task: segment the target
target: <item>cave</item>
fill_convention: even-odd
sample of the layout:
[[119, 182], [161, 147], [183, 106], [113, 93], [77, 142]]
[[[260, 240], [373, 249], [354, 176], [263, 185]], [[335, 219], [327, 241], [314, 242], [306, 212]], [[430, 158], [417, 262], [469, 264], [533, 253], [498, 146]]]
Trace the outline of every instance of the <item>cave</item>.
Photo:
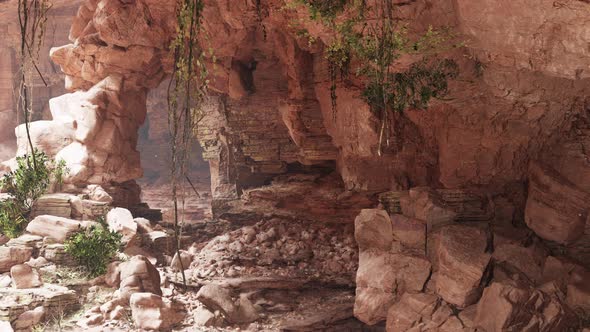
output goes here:
[[[29, 122], [19, 111], [16, 79], [24, 66], [19, 59], [19, 4], [41, 0], [0, 0], [0, 173], [6, 180], [0, 184], [0, 331], [46, 330], [199, 331], [584, 331], [590, 327], [590, 33], [590, 3], [578, 0], [534, 3], [524, 0], [309, 1], [305, 0], [52, 0], [36, 66], [27, 87], [33, 91]], [[186, 170], [170, 173], [177, 146], [171, 143], [170, 87], [178, 80], [178, 44], [186, 42], [180, 13], [187, 8], [198, 9], [199, 69], [189, 70], [189, 79], [205, 75], [207, 93], [187, 110], [198, 109], [199, 118], [191, 132]], [[18, 172], [30, 167], [31, 146], [65, 171], [14, 218], [10, 210], [17, 202]], [[99, 234], [115, 240], [112, 250], [91, 262], [75, 249]], [[110, 249], [107, 241], [89, 252]]]

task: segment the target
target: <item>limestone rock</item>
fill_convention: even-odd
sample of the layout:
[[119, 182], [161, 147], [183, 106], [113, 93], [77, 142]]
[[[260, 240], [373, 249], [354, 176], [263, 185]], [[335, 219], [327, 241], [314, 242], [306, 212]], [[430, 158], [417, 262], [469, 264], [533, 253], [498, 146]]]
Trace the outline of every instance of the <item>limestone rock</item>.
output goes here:
[[69, 236], [81, 229], [81, 223], [75, 220], [47, 215], [43, 215], [35, 218], [27, 225], [26, 231], [32, 234], [50, 238], [62, 244]]
[[8, 247], [4, 246], [0, 246], [0, 273], [8, 272], [13, 266], [24, 263], [30, 259], [33, 252], [33, 249], [29, 247], [18, 247], [14, 246]]
[[21, 265], [16, 265], [11, 268], [10, 271], [12, 282], [15, 288], [20, 289], [34, 288], [39, 287], [43, 285], [43, 283], [38, 272], [36, 268], [32, 268], [32, 267], [26, 264], [19, 264]]
[[433, 268], [438, 274], [435, 287], [438, 294], [447, 302], [462, 308], [466, 307], [476, 302], [481, 294], [482, 282], [490, 261], [491, 255], [485, 252], [487, 245], [487, 234], [479, 228], [461, 225], [449, 225], [441, 228], [433, 234], [432, 238], [429, 242], [429, 256], [433, 264]]
[[160, 286], [160, 275], [156, 268], [150, 263], [148, 259], [142, 256], [135, 256], [123, 263], [119, 267], [120, 271], [120, 280], [121, 280], [119, 289], [121, 293], [121, 298], [128, 301], [132, 293], [143, 293], [147, 292], [162, 296], [162, 292]]
[[130, 305], [132, 313], [132, 317], [136, 327], [142, 330], [155, 331], [166, 331], [179, 322], [184, 318], [184, 313], [170, 303], [164, 300], [161, 296], [150, 293], [135, 293], [131, 295], [130, 301]]

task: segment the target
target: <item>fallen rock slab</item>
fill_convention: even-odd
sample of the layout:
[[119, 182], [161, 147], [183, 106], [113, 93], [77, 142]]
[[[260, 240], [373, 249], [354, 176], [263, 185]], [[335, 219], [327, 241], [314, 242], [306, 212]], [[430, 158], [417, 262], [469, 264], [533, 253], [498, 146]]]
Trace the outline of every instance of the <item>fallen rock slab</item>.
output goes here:
[[20, 246], [10, 246], [12, 247], [0, 246], [0, 273], [8, 272], [14, 265], [23, 264], [31, 258], [33, 252], [33, 248]]
[[435, 288], [437, 293], [448, 303], [464, 308], [477, 302], [481, 294], [482, 288], [482, 280], [490, 262], [491, 255], [485, 252], [487, 247], [487, 233], [480, 228], [462, 225], [447, 225], [434, 232], [429, 243], [429, 256], [433, 264], [433, 269], [437, 274]]
[[59, 243], [63, 243], [71, 235], [81, 229], [81, 222], [79, 221], [65, 218], [48, 215], [41, 215], [32, 220], [27, 226], [26, 231], [32, 234], [51, 238]]

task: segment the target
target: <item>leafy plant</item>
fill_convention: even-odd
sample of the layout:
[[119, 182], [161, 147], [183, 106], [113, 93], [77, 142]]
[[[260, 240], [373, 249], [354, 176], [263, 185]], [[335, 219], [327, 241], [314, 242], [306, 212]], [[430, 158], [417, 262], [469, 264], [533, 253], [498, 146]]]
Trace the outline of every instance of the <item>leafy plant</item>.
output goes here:
[[[441, 60], [433, 56], [442, 50], [455, 46], [450, 42], [454, 35], [447, 29], [437, 29], [429, 28], [421, 37], [411, 39], [406, 25], [400, 23], [393, 17], [394, 3], [390, 0], [377, 0], [369, 6], [364, 0], [335, 0], [329, 1], [295, 0], [295, 3], [307, 6], [311, 19], [320, 21], [335, 32], [334, 41], [325, 48], [325, 57], [329, 63], [330, 88], [334, 118], [336, 114], [337, 96], [336, 89], [338, 74], [345, 78], [350, 71], [349, 67], [353, 59], [357, 65], [355, 73], [365, 81], [362, 96], [381, 121], [378, 155], [382, 155], [382, 146], [384, 141], [389, 145], [390, 122], [399, 127], [401, 114], [409, 108], [420, 109], [426, 108], [432, 98], [442, 98], [448, 91], [448, 80], [455, 78], [458, 74], [458, 67], [454, 61], [447, 59]], [[423, 55], [422, 59], [403, 71], [396, 71], [393, 66], [404, 54]], [[346, 20], [337, 20], [339, 14], [345, 11], [349, 13]], [[393, 133], [399, 136], [400, 128], [394, 129]]]
[[14, 237], [19, 236], [26, 227], [28, 223], [28, 217], [36, 200], [42, 195], [46, 193], [52, 183], [62, 183], [64, 174], [67, 174], [68, 170], [63, 159], [58, 162], [51, 161], [45, 153], [35, 149], [33, 154], [30, 154], [16, 158], [17, 166], [15, 170], [4, 175], [0, 182], [0, 188], [5, 192], [9, 194], [9, 198], [0, 202], [0, 231], [10, 237]]
[[68, 238], [65, 243], [65, 251], [73, 257], [77, 259], [82, 266], [86, 269], [91, 277], [95, 277], [106, 273], [108, 264], [120, 249], [122, 235], [114, 231], [110, 231], [103, 219], [98, 219], [98, 225], [92, 226], [73, 235]]

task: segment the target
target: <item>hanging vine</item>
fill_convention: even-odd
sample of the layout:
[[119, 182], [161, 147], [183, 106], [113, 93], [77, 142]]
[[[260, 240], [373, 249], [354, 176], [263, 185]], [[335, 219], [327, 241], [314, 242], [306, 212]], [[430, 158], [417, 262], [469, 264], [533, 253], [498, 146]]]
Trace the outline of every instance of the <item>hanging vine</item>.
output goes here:
[[[177, 0], [176, 6], [177, 24], [176, 36], [172, 41], [170, 48], [174, 61], [173, 73], [168, 88], [168, 122], [170, 134], [171, 156], [171, 177], [172, 195], [174, 207], [174, 223], [176, 247], [176, 253], [180, 258], [180, 242], [184, 220], [181, 220], [180, 212], [184, 211], [185, 201], [185, 192], [182, 183], [187, 177], [190, 143], [197, 131], [199, 122], [203, 119], [202, 105], [206, 95], [208, 82], [205, 64], [205, 53], [200, 41], [202, 34], [202, 18], [204, 6], [203, 0]], [[183, 282], [186, 288], [186, 278], [182, 264], [182, 260], [180, 260]]]
[[19, 52], [20, 68], [17, 78], [16, 104], [17, 114], [22, 114], [33, 167], [37, 171], [37, 162], [31, 137], [29, 124], [33, 113], [33, 99], [34, 88], [33, 77], [37, 74], [46, 87], [47, 83], [38, 67], [39, 57], [39, 53], [44, 41], [47, 18], [47, 14], [52, 5], [48, 0], [18, 0], [18, 20], [20, 36], [20, 48]]
[[[382, 155], [384, 145], [390, 146], [390, 133], [393, 132], [397, 141], [401, 143], [402, 113], [409, 108], [425, 109], [432, 98], [441, 98], [448, 93], [448, 80], [455, 78], [458, 74], [458, 66], [454, 61], [447, 59], [437, 59], [436, 54], [445, 49], [456, 46], [452, 44], [453, 34], [446, 29], [435, 30], [431, 28], [418, 38], [411, 39], [407, 27], [394, 18], [394, 5], [392, 0], [377, 0], [369, 6], [364, 0], [333, 0], [329, 1], [295, 0], [300, 5], [305, 5], [308, 9], [312, 20], [319, 21], [334, 31], [335, 37], [332, 43], [327, 45], [324, 53], [327, 60], [330, 83], [330, 92], [334, 119], [336, 115], [338, 77], [347, 78], [353, 58], [358, 65], [354, 73], [365, 81], [362, 93], [363, 97], [380, 121], [378, 155]], [[421, 59], [402, 72], [393, 70], [395, 63], [405, 54], [423, 55]], [[338, 20], [340, 14], [345, 12], [349, 18]]]

